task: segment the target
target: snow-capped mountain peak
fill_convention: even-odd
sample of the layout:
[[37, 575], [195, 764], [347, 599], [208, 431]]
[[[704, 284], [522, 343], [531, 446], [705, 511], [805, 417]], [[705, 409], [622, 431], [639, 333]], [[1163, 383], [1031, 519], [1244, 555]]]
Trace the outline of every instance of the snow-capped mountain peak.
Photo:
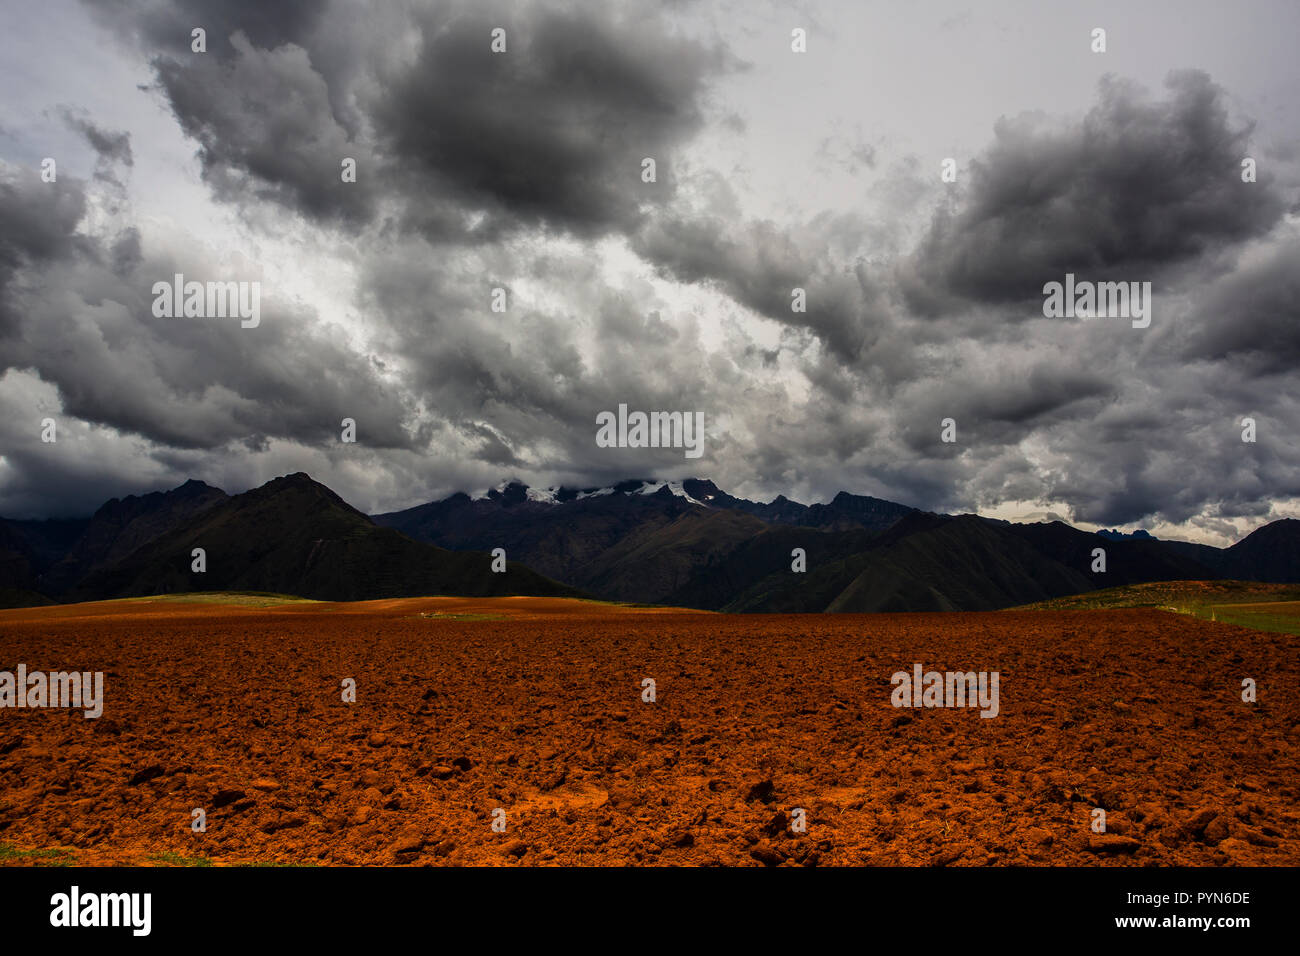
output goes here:
[[516, 479], [508, 479], [485, 491], [469, 494], [471, 501], [495, 501], [510, 506], [528, 502], [552, 505], [560, 505], [586, 499], [603, 497], [617, 494], [646, 496], [658, 494], [666, 488], [671, 495], [683, 499], [689, 503], [706, 507], [714, 507], [706, 501], [695, 497], [686, 490], [686, 481], [630, 479], [611, 486], [580, 490], [558, 486], [549, 486], [545, 488], [533, 488]]
[[685, 489], [682, 481], [647, 481], [642, 484], [641, 489], [636, 493], [644, 495], [656, 494], [666, 486], [674, 496], [685, 498], [689, 502], [707, 507], [704, 502], [698, 500], [691, 496]]

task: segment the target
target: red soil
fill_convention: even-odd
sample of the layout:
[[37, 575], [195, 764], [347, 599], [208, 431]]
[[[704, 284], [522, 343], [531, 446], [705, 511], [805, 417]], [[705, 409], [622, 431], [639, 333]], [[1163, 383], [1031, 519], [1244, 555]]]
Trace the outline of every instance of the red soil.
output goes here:
[[[433, 599], [252, 608], [166, 602], [121, 602], [0, 612], [0, 669], [105, 671], [105, 714], [96, 721], [66, 710], [0, 709], [0, 862], [36, 863], [22, 851], [65, 847], [82, 864], [146, 863], [161, 855], [235, 862], [470, 864], [1300, 864], [1298, 639], [1150, 611], [1008, 612], [985, 614], [842, 616], [722, 616], [521, 598]], [[889, 675], [915, 662], [935, 670], [1000, 671], [1000, 716], [984, 720], [975, 709], [894, 709]], [[1088, 829], [1094, 807], [1108, 811], [1105, 837]], [[789, 810], [806, 810], [807, 833], [790, 833]], [[1241, 702], [1242, 677], [1258, 681], [1258, 703]], [[207, 833], [191, 833], [191, 809], [206, 809]], [[341, 701], [340, 681], [357, 680], [357, 702]], [[643, 677], [657, 681], [657, 701], [641, 701]], [[505, 615], [506, 620], [460, 620], [419, 615]], [[490, 828], [495, 807], [506, 810], [506, 833]]]

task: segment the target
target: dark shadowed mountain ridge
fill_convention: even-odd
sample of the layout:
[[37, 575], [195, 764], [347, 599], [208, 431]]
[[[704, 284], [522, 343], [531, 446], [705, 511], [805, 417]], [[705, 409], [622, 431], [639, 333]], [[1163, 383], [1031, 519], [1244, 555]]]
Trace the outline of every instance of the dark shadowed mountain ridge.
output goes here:
[[[732, 496], [707, 479], [672, 481], [630, 479], [602, 487], [537, 489], [509, 480], [480, 495], [457, 494], [398, 512], [369, 517], [305, 474], [297, 472], [235, 497], [194, 480], [173, 490], [107, 501], [91, 518], [75, 522], [0, 521], [0, 602], [23, 604], [201, 590], [261, 590], [335, 600], [425, 595], [588, 594], [604, 599], [738, 612], [841, 612], [993, 610], [1117, 586], [1160, 581], [1234, 579], [1280, 582], [1300, 581], [1300, 521], [1286, 519], [1261, 527], [1229, 549], [1159, 539], [1145, 532], [1083, 531], [1059, 521], [1023, 524], [971, 515], [937, 515], [878, 498], [841, 492], [828, 502], [806, 505], [781, 496], [766, 503]], [[507, 572], [491, 572], [493, 549], [505, 550]], [[192, 571], [194, 548], [203, 548], [206, 570]], [[1105, 554], [1105, 570], [1096, 570], [1098, 548]]]
[[[276, 479], [241, 495], [230, 496], [194, 481], [170, 492], [109, 502], [97, 512], [62, 560], [54, 565], [70, 584], [38, 594], [67, 602], [195, 591], [249, 590], [278, 592], [325, 600], [352, 600], [431, 595], [497, 596], [504, 595], [580, 596], [578, 590], [540, 576], [517, 560], [507, 559], [505, 572], [493, 572], [491, 555], [465, 551], [453, 552], [413, 540], [390, 528], [383, 528], [306, 474], [298, 473]], [[194, 571], [195, 549], [202, 549], [205, 569]], [[72, 569], [89, 566], [85, 574], [75, 577]]]
[[[1289, 548], [1300, 536], [1290, 524], [1235, 550], [1157, 539], [1145, 532], [1085, 532], [1060, 522], [1020, 524], [968, 515], [935, 515], [882, 499], [841, 492], [828, 503], [805, 505], [782, 496], [765, 503], [732, 496], [704, 478], [670, 482], [633, 479], [602, 488], [534, 490], [519, 482], [507, 482], [479, 497], [461, 494], [404, 511], [375, 516], [376, 523], [400, 529], [415, 538], [455, 549], [505, 547], [536, 569], [607, 599], [654, 602], [729, 611], [989, 610], [1124, 584], [1169, 580], [1199, 580], [1267, 574], [1299, 576]], [[1106, 571], [1093, 571], [1095, 548], [1106, 551]], [[804, 571], [794, 571], [796, 548], [803, 551]]]
[[[576, 597], [577, 590], [541, 577], [518, 561], [508, 561], [504, 573], [492, 572], [490, 554], [454, 552], [417, 542], [390, 528], [380, 527], [323, 485], [300, 473], [276, 479], [244, 494], [226, 499], [88, 578], [71, 593], [75, 599], [199, 590], [248, 590], [282, 592], [312, 598], [341, 601], [440, 594], [478, 596], [520, 594]], [[204, 548], [206, 569], [202, 574], [191, 571], [193, 548]]]

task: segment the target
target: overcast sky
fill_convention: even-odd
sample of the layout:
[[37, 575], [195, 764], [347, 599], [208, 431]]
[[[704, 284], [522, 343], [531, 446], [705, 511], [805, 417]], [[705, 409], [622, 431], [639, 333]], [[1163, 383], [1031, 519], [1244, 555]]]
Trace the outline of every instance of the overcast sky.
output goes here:
[[[601, 486], [625, 477], [709, 477], [734, 495], [816, 501], [847, 489], [933, 510], [1135, 529], [1223, 545], [1275, 517], [1300, 515], [1300, 58], [1300, 4], [1279, 2], [955, 3], [550, 3], [162, 0], [2, 2], [0, 33], [0, 515], [23, 517], [86, 515], [108, 497], [172, 487], [193, 476], [235, 493], [285, 473], [306, 471], [364, 511], [393, 510], [517, 477], [533, 485]], [[1042, 286], [1074, 272], [1080, 279], [1152, 283], [1151, 327], [1116, 319], [1044, 318]], [[180, 272], [188, 279], [261, 282], [261, 321], [154, 317], [152, 285]], [[705, 450], [598, 448], [596, 414], [619, 407], [704, 413]], [[342, 418], [356, 419], [357, 443], [340, 442]], [[491, 311], [493, 287], [507, 289], [507, 312]], [[342, 158], [357, 160], [357, 182], [342, 182]], [[806, 289], [807, 312], [791, 311], [792, 288]], [[1256, 419], [1257, 442], [1242, 442], [1242, 418]], [[40, 441], [45, 417], [57, 420], [57, 442]], [[193, 28], [206, 30], [207, 53], [191, 51]], [[657, 182], [642, 182], [643, 158], [655, 158]], [[806, 30], [806, 53], [791, 51], [793, 29]], [[957, 441], [940, 441], [941, 419], [951, 417]], [[1242, 182], [1244, 158], [1256, 160], [1257, 182]], [[1092, 52], [1094, 27], [1106, 30], [1106, 52]], [[505, 29], [506, 52], [490, 49], [495, 27]], [[956, 160], [956, 183], [940, 178], [947, 157]], [[45, 157], [58, 164], [54, 183], [40, 176]]]

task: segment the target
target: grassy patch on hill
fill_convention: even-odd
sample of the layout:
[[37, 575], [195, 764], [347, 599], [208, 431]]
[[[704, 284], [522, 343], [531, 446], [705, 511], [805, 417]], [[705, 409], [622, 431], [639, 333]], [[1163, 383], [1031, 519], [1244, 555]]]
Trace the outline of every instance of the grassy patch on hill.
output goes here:
[[1084, 610], [1130, 608], [1150, 608], [1188, 615], [1202, 619], [1279, 633], [1300, 634], [1300, 585], [1234, 581], [1170, 581], [1138, 584], [1084, 593], [1023, 606], [1014, 610]]
[[216, 591], [212, 592], [189, 592], [120, 599], [123, 603], [136, 602], [169, 603], [208, 603], [257, 608], [275, 607], [283, 605], [321, 603], [312, 599], [303, 598], [292, 595], [267, 592], [241, 591]]
[[500, 621], [510, 619], [507, 615], [475, 613], [435, 612], [421, 612], [418, 616], [423, 619], [454, 621]]

